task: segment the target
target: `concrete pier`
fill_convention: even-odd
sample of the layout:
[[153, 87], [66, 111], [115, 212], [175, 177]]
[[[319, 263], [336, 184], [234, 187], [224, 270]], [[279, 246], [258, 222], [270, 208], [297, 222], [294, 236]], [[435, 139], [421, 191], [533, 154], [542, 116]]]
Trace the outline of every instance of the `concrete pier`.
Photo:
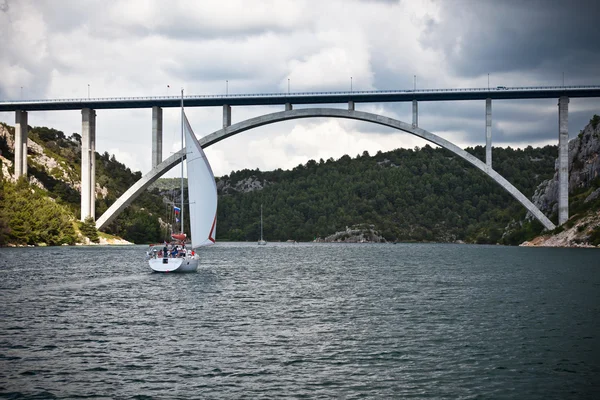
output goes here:
[[353, 101], [348, 101], [348, 110], [353, 111], [355, 110], [355, 102]]
[[82, 139], [81, 148], [82, 152], [81, 169], [81, 215], [80, 220], [83, 221], [89, 216], [95, 219], [95, 123], [96, 115], [95, 110], [85, 107], [82, 111]]
[[92, 117], [92, 123], [90, 131], [90, 189], [90, 215], [95, 221], [95, 170], [96, 164], [95, 155], [96, 129], [96, 114], [93, 110]]
[[27, 176], [27, 151], [28, 129], [28, 116], [27, 111], [20, 111], [16, 111], [15, 122], [15, 136], [14, 153], [15, 157], [14, 168], [15, 177]]
[[290, 111], [294, 108], [293, 107], [291, 103], [285, 103], [285, 111]]
[[561, 96], [558, 103], [559, 111], [559, 141], [558, 182], [559, 186], [558, 197], [558, 224], [562, 225], [569, 219], [568, 200], [569, 189], [568, 184], [569, 180], [568, 159], [568, 143], [569, 139], [568, 126], [568, 109], [569, 97], [565, 96]]
[[486, 101], [486, 165], [492, 169], [492, 133], [491, 129], [492, 125], [492, 107], [491, 98], [487, 98]]
[[223, 105], [223, 128], [225, 128], [231, 126], [231, 106], [227, 105]]
[[418, 104], [417, 100], [413, 100], [412, 103], [412, 126], [413, 128], [417, 128], [418, 126]]
[[163, 127], [163, 112], [162, 108], [157, 106], [153, 106], [152, 109], [152, 168], [156, 167], [156, 166], [162, 162], [162, 149]]

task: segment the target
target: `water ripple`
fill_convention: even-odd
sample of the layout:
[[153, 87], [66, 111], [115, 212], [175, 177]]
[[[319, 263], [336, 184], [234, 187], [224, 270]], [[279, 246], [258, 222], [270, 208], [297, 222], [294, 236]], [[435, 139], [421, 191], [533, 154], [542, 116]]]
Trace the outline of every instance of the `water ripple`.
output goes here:
[[[600, 327], [600, 274], [597, 252], [575, 249], [540, 249], [458, 245], [411, 245], [241, 244], [218, 244], [204, 251], [200, 269], [194, 274], [152, 274], [143, 260], [145, 246], [0, 249], [0, 398], [29, 399], [78, 398], [180, 399], [195, 398], [529, 398], [598, 398], [600, 394], [600, 347], [597, 340]], [[21, 259], [45, 260], [41, 263], [22, 263]]]

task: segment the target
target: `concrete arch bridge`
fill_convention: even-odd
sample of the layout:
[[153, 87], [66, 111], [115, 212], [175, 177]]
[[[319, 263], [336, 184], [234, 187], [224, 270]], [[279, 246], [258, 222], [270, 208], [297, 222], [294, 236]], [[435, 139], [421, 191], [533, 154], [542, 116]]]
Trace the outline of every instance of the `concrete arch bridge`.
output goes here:
[[[203, 148], [207, 147], [229, 137], [251, 129], [266, 125], [289, 120], [304, 118], [326, 117], [331, 118], [343, 118], [369, 122], [385, 126], [409, 133], [447, 149], [473, 165], [491, 178], [514, 197], [518, 201], [537, 219], [541, 222], [546, 229], [551, 230], [555, 228], [554, 224], [526, 197], [515, 187], [491, 167], [491, 158], [485, 163], [449, 141], [418, 127], [413, 116], [413, 125], [380, 115], [354, 110], [353, 106], [348, 109], [328, 108], [310, 108], [294, 110], [287, 106], [285, 111], [268, 114], [246, 120], [233, 125], [229, 125], [198, 140]], [[182, 160], [185, 156], [185, 150], [181, 150], [156, 165], [108, 208], [97, 220], [96, 227], [102, 229], [112, 222], [124, 209], [150, 185]], [[490, 153], [492, 148], [488, 146]]]

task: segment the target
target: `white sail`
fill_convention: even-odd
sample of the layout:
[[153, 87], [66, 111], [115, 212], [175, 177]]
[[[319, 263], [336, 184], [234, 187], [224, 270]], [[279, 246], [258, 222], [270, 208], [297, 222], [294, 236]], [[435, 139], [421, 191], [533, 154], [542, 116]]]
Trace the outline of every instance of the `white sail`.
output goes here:
[[184, 115], [184, 127], [186, 147], [186, 158], [188, 181], [188, 192], [190, 223], [192, 246], [193, 249], [203, 246], [214, 244], [215, 241], [217, 208], [217, 189], [214, 176], [212, 170], [204, 152], [195, 136], [189, 123]]

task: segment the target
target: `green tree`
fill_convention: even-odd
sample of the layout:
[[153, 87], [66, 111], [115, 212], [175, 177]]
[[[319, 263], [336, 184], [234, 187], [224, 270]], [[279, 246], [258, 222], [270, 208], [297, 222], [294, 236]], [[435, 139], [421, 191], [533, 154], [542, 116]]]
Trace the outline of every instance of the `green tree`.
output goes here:
[[82, 234], [90, 240], [91, 242], [98, 243], [99, 239], [98, 232], [96, 228], [94, 219], [89, 215], [84, 221], [79, 223], [79, 227]]

